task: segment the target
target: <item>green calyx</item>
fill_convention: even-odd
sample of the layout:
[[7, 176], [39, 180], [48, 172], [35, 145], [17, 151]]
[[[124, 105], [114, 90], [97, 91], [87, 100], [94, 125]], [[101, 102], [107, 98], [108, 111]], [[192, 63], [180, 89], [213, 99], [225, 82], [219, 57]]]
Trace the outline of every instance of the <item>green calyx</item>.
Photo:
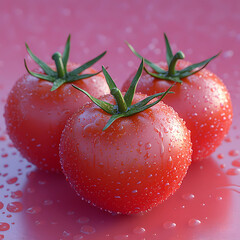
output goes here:
[[57, 52], [52, 55], [52, 59], [54, 60], [56, 67], [57, 72], [52, 69], [45, 63], [33, 54], [27, 44], [26, 45], [27, 52], [28, 52], [30, 56], [43, 70], [45, 74], [43, 74], [35, 73], [29, 70], [26, 63], [26, 60], [24, 59], [25, 66], [28, 73], [35, 77], [46, 80], [53, 83], [51, 90], [52, 91], [56, 90], [58, 88], [65, 83], [71, 83], [78, 80], [83, 79], [85, 79], [96, 75], [100, 73], [101, 71], [98, 72], [93, 74], [81, 74], [83, 71], [90, 67], [99, 60], [106, 54], [106, 51], [101, 54], [95, 58], [89, 61], [77, 68], [70, 72], [67, 72], [67, 65], [69, 57], [70, 47], [70, 35], [69, 35], [67, 40], [63, 54], [62, 56], [61, 53]]
[[[136, 74], [133, 79], [130, 86], [124, 96], [122, 94], [120, 90], [119, 90], [107, 71], [103, 66], [102, 70], [105, 77], [111, 93], [115, 99], [117, 105], [113, 105], [107, 102], [95, 98], [88, 93], [84, 90], [74, 85], [71, 85], [75, 88], [79, 90], [89, 97], [93, 102], [103, 110], [111, 115], [112, 115], [107, 123], [103, 129], [105, 130], [116, 120], [122, 117], [127, 117], [136, 114], [145, 110], [153, 106], [162, 100], [163, 97], [168, 93], [174, 93], [169, 91], [172, 86], [165, 92], [155, 94], [147, 97], [141, 101], [137, 103], [132, 105], [132, 101], [135, 93], [137, 84], [139, 80], [143, 70], [143, 64], [144, 60], [142, 59], [141, 63], [138, 69]], [[154, 102], [148, 103], [155, 98], [158, 98]]]
[[[182, 79], [189, 76], [194, 74], [206, 67], [208, 63], [219, 55], [221, 53], [219, 53], [212, 57], [208, 59], [195, 64], [193, 64], [181, 70], [177, 70], [175, 69], [177, 61], [186, 57], [183, 53], [184, 52], [179, 51], [174, 55], [173, 56], [172, 50], [167, 37], [165, 33], [164, 35], [166, 48], [166, 58], [168, 66], [168, 70], [167, 71], [161, 68], [157, 65], [150, 61], [144, 58], [144, 62], [153, 69], [154, 72], [149, 72], [145, 67], [144, 69], [148, 74], [156, 78], [161, 79], [167, 80], [175, 82], [182, 83]], [[130, 49], [137, 57], [142, 58], [142, 56], [138, 53], [135, 50], [128, 42], [127, 44]]]

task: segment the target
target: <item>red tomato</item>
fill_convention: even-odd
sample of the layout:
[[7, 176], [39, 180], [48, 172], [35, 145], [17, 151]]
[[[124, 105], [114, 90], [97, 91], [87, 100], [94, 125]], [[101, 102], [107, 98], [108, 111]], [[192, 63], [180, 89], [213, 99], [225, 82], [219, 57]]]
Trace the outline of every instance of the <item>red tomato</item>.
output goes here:
[[[82, 198], [93, 205], [105, 210], [125, 214], [135, 213], [148, 210], [157, 205], [166, 199], [178, 189], [184, 177], [191, 162], [191, 149], [190, 132], [186, 127], [184, 122], [172, 108], [161, 102], [144, 111], [131, 116], [116, 119], [106, 130], [102, 131], [111, 116], [93, 103], [89, 103], [85, 105], [69, 119], [62, 134], [60, 145], [60, 158], [64, 173], [71, 185]], [[106, 95], [100, 99], [113, 104], [115, 104], [112, 95]], [[138, 102], [148, 96], [141, 94], [136, 94], [132, 103]]]
[[[169, 94], [162, 100], [166, 104], [173, 107], [176, 112], [178, 112], [179, 116], [185, 120], [187, 128], [191, 131], [191, 135], [193, 146], [193, 154], [192, 159], [195, 160], [203, 159], [215, 151], [215, 150], [220, 144], [226, 134], [227, 134], [232, 122], [232, 107], [230, 95], [222, 81], [214, 74], [207, 70], [204, 69], [192, 75], [182, 79], [182, 83], [177, 83], [172, 87], [172, 91], [176, 94]], [[160, 92], [165, 91], [171, 86], [173, 82], [168, 80], [158, 79], [144, 72], [137, 86], [137, 91], [150, 95]], [[176, 69], [179, 70], [183, 69], [190, 65], [190, 63], [183, 60], [179, 60], [176, 65]], [[127, 89], [130, 84], [131, 76], [123, 85], [123, 92]], [[164, 69], [168, 68], [166, 62], [161, 62], [155, 65], [157, 65]]]
[[89, 100], [84, 94], [79, 94], [72, 88], [71, 84], [73, 81], [75, 85], [88, 91], [94, 96], [98, 97], [109, 92], [108, 86], [103, 75], [96, 72], [91, 66], [105, 54], [105, 52], [94, 59], [81, 66], [71, 63], [67, 64], [68, 60], [70, 45], [70, 35], [69, 37], [62, 57], [60, 53], [55, 53], [52, 57], [56, 63], [56, 67], [47, 65], [34, 55], [27, 46], [28, 53], [41, 68], [36, 69], [34, 72], [30, 72], [26, 65], [28, 73], [19, 79], [15, 84], [9, 94], [5, 108], [5, 118], [7, 130], [10, 138], [23, 157], [41, 169], [55, 171], [61, 171], [58, 152], [60, 137], [66, 121], [74, 112]]

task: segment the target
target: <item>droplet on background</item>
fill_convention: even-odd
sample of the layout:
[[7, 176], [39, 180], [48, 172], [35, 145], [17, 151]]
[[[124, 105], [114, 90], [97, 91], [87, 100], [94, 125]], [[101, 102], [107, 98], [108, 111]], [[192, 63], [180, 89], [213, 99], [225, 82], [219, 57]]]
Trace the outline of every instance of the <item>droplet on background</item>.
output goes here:
[[42, 211], [41, 207], [37, 206], [33, 206], [35, 207], [29, 207], [26, 211], [27, 213], [32, 214], [37, 214]]
[[165, 223], [164, 221], [163, 227], [166, 229], [171, 229], [176, 227], [176, 223], [175, 223], [171, 221], [166, 221]]
[[21, 198], [23, 194], [21, 190], [17, 190], [17, 191], [11, 193], [11, 198], [15, 199], [20, 198]]
[[240, 173], [240, 168], [231, 168], [227, 170], [226, 174], [232, 176], [239, 175]]
[[7, 209], [8, 211], [13, 213], [17, 212], [21, 212], [23, 210], [23, 206], [22, 203], [18, 202], [12, 202], [7, 205]]
[[13, 178], [9, 178], [6, 182], [9, 184], [13, 184], [17, 182], [18, 178], [16, 177], [11, 177]]
[[145, 233], [146, 229], [145, 231], [145, 228], [137, 226], [137, 228], [136, 226], [133, 230], [133, 233], [137, 234], [141, 234]]
[[10, 229], [10, 225], [9, 224], [4, 222], [0, 222], [0, 231], [6, 231]]
[[232, 165], [236, 167], [240, 167], [240, 159], [237, 159], [232, 161]]
[[85, 234], [89, 234], [87, 235], [92, 234], [96, 232], [95, 228], [89, 225], [84, 225], [82, 226], [80, 231]]
[[195, 218], [191, 219], [188, 221], [188, 225], [191, 227], [196, 227], [200, 225], [201, 223], [201, 221], [197, 219], [193, 219]]
[[237, 156], [239, 155], [239, 151], [237, 150], [233, 150], [229, 151], [229, 156], [234, 156], [232, 157]]
[[188, 193], [187, 194], [183, 194], [182, 197], [183, 199], [187, 200], [191, 200], [195, 198], [194, 194]]

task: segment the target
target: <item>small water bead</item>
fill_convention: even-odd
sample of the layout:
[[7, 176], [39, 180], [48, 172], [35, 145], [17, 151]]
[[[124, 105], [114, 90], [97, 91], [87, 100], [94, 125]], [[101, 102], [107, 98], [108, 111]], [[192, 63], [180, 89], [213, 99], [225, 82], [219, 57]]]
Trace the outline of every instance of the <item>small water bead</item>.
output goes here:
[[115, 235], [113, 239], [116, 240], [124, 240], [129, 239], [129, 237], [128, 239], [129, 235], [116, 235], [116, 237]]
[[133, 229], [133, 233], [138, 234], [142, 234], [146, 232], [146, 229], [142, 227], [137, 226], [138, 227], [136, 227]]
[[1, 201], [0, 204], [0, 211], [4, 206], [4, 205]]
[[232, 157], [237, 156], [239, 155], [239, 151], [237, 150], [233, 150], [229, 151], [229, 156], [234, 156]]
[[37, 206], [33, 206], [35, 207], [29, 207], [26, 211], [26, 213], [33, 214], [37, 214], [41, 212], [42, 211], [41, 207]]
[[11, 198], [16, 199], [21, 198], [23, 194], [21, 190], [16, 190], [18, 191], [11, 192]]
[[188, 200], [193, 200], [195, 197], [195, 195], [190, 193], [186, 193], [188, 194], [183, 194], [182, 197], [183, 199]]
[[92, 234], [96, 232], [95, 228], [89, 225], [83, 225], [80, 230], [82, 233], [90, 235], [88, 234]]
[[77, 223], [84, 224], [89, 222], [91, 220], [87, 217], [81, 217], [77, 219]]
[[8, 211], [13, 213], [20, 212], [23, 210], [23, 206], [22, 203], [18, 202], [12, 202], [7, 205], [7, 209]]
[[9, 178], [6, 182], [9, 184], [13, 184], [17, 182], [18, 178], [16, 177], [11, 177], [13, 178]]
[[4, 222], [0, 222], [0, 231], [6, 231], [10, 229], [10, 225], [9, 224]]
[[176, 227], [176, 223], [175, 223], [171, 221], [166, 221], [165, 223], [164, 221], [163, 227], [166, 229], [172, 229]]
[[44, 200], [43, 203], [43, 205], [48, 206], [53, 204], [53, 200]]
[[231, 168], [227, 170], [226, 174], [229, 175], [233, 176], [238, 175], [240, 174], [240, 168]]
[[240, 167], [240, 159], [235, 159], [237, 160], [232, 161], [232, 165], [236, 167]]
[[188, 225], [191, 227], [196, 227], [200, 225], [201, 223], [201, 221], [197, 219], [192, 218], [192, 220], [191, 218], [188, 222]]
[[151, 149], [152, 146], [151, 143], [147, 143], [146, 142], [145, 147], [146, 150]]
[[73, 236], [73, 240], [79, 240], [83, 239], [83, 235], [78, 234], [78, 235]]

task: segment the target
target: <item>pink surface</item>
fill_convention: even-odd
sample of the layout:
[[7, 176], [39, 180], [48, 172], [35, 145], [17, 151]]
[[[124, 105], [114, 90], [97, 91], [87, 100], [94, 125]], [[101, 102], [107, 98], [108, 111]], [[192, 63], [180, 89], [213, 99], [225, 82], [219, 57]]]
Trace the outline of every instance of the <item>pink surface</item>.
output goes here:
[[[16, 240], [93, 239], [172, 239], [194, 239], [198, 240], [215, 239], [239, 240], [240, 204], [240, 129], [239, 125], [240, 61], [240, 5], [238, 0], [224, 1], [197, 1], [117, 1], [72, 1], [45, 1], [16, 0], [10, 1], [0, 0], [0, 133], [0, 239]], [[12, 145], [6, 133], [4, 120], [2, 116], [7, 94], [16, 80], [25, 73], [23, 58], [27, 59], [30, 67], [34, 65], [27, 55], [24, 43], [27, 42], [33, 51], [43, 60], [51, 62], [50, 55], [57, 50], [62, 51], [68, 34], [72, 34], [72, 51], [69, 56], [72, 61], [83, 63], [107, 49], [108, 55], [96, 65], [99, 69], [102, 64], [109, 67], [109, 72], [119, 85], [138, 67], [139, 62], [123, 42], [127, 40], [143, 55], [154, 61], [165, 59], [163, 32], [167, 33], [175, 51], [181, 49], [190, 61], [195, 62], [209, 57], [221, 50], [220, 56], [207, 67], [221, 77], [231, 93], [234, 111], [234, 120], [229, 134], [214, 154], [204, 161], [192, 164], [180, 189], [164, 203], [148, 213], [131, 216], [116, 216], [101, 211], [81, 201], [76, 195], [62, 175], [44, 173], [38, 170], [21, 157]]]

